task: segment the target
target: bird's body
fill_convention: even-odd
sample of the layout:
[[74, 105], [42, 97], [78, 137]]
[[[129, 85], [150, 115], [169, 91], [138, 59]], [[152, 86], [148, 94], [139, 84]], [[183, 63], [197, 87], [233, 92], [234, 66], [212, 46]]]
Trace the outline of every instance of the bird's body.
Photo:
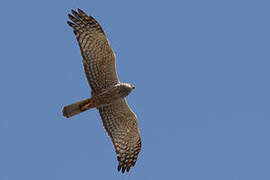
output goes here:
[[92, 93], [92, 97], [88, 99], [74, 103], [63, 108], [63, 116], [67, 117], [68, 118], [85, 111], [92, 108], [98, 108], [110, 105], [125, 97], [135, 88], [133, 85], [125, 83], [119, 83], [117, 84], [112, 86], [105, 89], [102, 89], [102, 91], [97, 93]]
[[78, 12], [72, 10], [72, 15], [68, 15], [72, 22], [67, 22], [73, 29], [77, 39], [81, 52], [83, 65], [86, 77], [92, 90], [91, 98], [74, 103], [63, 108], [63, 116], [68, 118], [92, 108], [97, 108], [99, 111], [103, 125], [111, 140], [114, 146], [117, 156], [119, 162], [118, 166], [118, 170], [123, 172], [129, 171], [130, 167], [135, 165], [139, 153], [141, 149], [141, 141], [137, 125], [137, 120], [136, 116], [127, 104], [125, 97], [134, 89], [133, 85], [126, 83], [120, 83], [116, 72], [115, 61], [115, 56], [101, 27], [94, 18], [85, 14], [82, 10], [78, 9]]

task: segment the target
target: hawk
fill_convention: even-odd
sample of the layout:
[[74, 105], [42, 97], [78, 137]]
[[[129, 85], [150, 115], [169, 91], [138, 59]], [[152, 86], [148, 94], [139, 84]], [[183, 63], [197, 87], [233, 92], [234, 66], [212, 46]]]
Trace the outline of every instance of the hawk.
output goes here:
[[127, 83], [120, 83], [116, 72], [115, 57], [104, 32], [98, 22], [93, 17], [86, 14], [82, 10], [78, 9], [77, 12], [71, 9], [72, 15], [68, 13], [68, 16], [71, 21], [67, 21], [68, 25], [72, 27], [80, 48], [84, 70], [91, 89], [91, 98], [80, 101], [64, 107], [62, 111], [64, 117], [68, 118], [92, 108], [97, 108], [101, 117], [104, 128], [109, 136], [115, 149], [118, 162], [118, 171], [124, 172], [129, 171], [131, 167], [135, 165], [139, 153], [141, 149], [141, 141], [138, 129], [137, 120], [136, 116], [127, 104], [125, 97], [130, 94], [135, 87], [131, 84]]

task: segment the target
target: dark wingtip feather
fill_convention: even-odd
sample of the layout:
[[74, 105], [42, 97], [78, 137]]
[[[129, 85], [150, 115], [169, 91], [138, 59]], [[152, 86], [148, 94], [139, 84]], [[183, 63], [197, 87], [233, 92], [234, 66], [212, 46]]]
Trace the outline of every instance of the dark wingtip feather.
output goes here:
[[70, 14], [68, 14], [69, 19], [73, 21], [73, 23], [76, 18]]
[[72, 9], [72, 13], [76, 18], [81, 19], [82, 17], [79, 13], [73, 10]]
[[85, 17], [90, 17], [92, 16], [88, 16], [85, 12], [78, 8], [78, 12], [82, 17], [87, 18]]
[[85, 14], [86, 16], [86, 13], [79, 8], [76, 10], [81, 14]]
[[75, 28], [76, 25], [69, 21], [67, 21], [67, 24], [73, 28]]
[[122, 173], [124, 173], [126, 168], [127, 167], [122, 167]]
[[77, 12], [75, 10], [71, 9], [71, 11], [73, 15], [77, 14]]
[[132, 166], [120, 165], [119, 163], [117, 170], [123, 172], [121, 173], [129, 172], [131, 167]]

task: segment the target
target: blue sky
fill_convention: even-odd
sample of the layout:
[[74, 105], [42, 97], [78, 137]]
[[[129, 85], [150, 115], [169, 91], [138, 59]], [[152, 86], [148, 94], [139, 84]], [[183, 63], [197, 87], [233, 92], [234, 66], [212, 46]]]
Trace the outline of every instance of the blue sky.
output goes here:
[[[224, 180], [270, 180], [270, 130], [270, 86], [269, 82], [270, 72], [270, 44], [269, 1], [230, 0], [224, 1], [205, 0], [163, 1], [146, 1], [142, 0], [130, 1], [79, 0], [39, 1], [23, 0], [25, 1], [5, 1], [1, 2], [0, 55], [1, 108], [0, 129], [0, 180], [37, 180], [140, 179], [147, 179]], [[142, 139], [142, 149], [135, 167], [127, 174], [117, 172], [117, 160], [110, 141], [103, 129], [97, 110], [91, 110], [67, 120], [62, 117], [61, 112], [62, 106], [89, 97], [90, 91], [82, 69], [80, 52], [72, 30], [66, 23], [67, 16], [71, 8], [80, 8], [97, 19], [105, 31], [116, 54], [118, 75], [121, 81], [133, 83], [137, 88], [128, 96], [127, 101], [137, 115]]]

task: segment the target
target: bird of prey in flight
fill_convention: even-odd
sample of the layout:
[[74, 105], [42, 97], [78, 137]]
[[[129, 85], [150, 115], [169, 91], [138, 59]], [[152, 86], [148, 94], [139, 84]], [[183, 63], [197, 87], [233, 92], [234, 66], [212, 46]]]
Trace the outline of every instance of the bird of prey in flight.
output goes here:
[[125, 97], [130, 94], [135, 87], [132, 84], [119, 82], [119, 80], [116, 72], [115, 55], [109, 44], [105, 34], [98, 22], [91, 16], [88, 16], [85, 12], [79, 9], [77, 11], [71, 10], [72, 14], [68, 14], [68, 16], [71, 21], [67, 21], [68, 25], [71, 26], [76, 37], [80, 50], [82, 58], [82, 62], [87, 80], [91, 88], [91, 97], [87, 99], [65, 106], [62, 111], [64, 117], [68, 118], [92, 108], [97, 108], [99, 112], [104, 128], [111, 140], [115, 150], [119, 164], [118, 165], [118, 171], [124, 172], [129, 171], [131, 167], [135, 165], [139, 153], [141, 149], [141, 141], [137, 123], [137, 117], [127, 104]]

